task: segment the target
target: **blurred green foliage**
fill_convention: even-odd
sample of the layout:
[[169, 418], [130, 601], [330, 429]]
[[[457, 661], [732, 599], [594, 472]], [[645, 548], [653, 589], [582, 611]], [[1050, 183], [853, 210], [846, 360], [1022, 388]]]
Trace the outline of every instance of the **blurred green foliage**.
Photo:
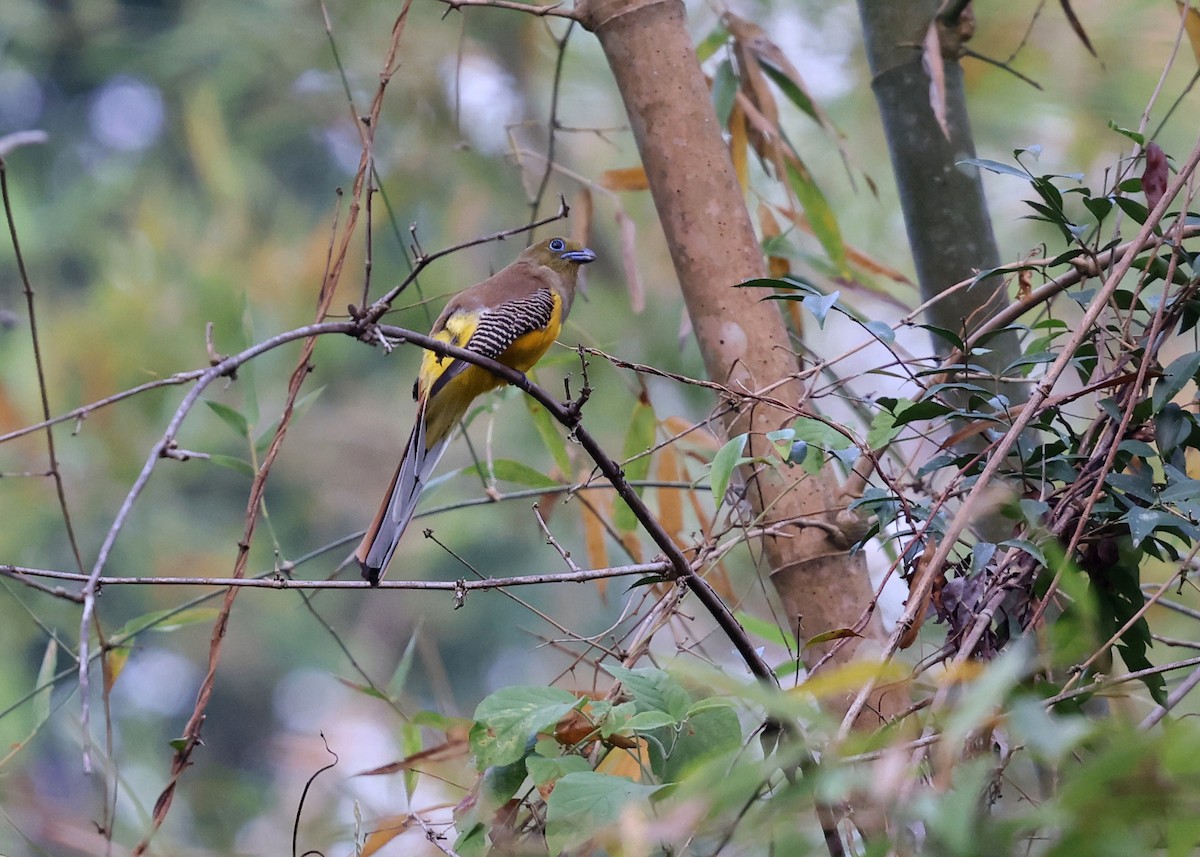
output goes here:
[[[397, 3], [328, 3], [329, 37], [316, 3], [214, 0], [6, 0], [0, 10], [0, 133], [45, 128], [50, 142], [14, 152], [7, 163], [17, 227], [34, 289], [52, 413], [58, 414], [151, 380], [208, 364], [205, 327], [222, 355], [310, 320], [337, 218], [359, 157], [354, 120], [374, 93]], [[412, 636], [418, 636], [412, 673], [389, 692], [407, 717], [425, 708], [465, 716], [495, 687], [550, 682], [573, 662], [542, 641], [565, 629], [600, 636], [617, 619], [623, 592], [573, 588], [522, 592], [552, 623], [498, 594], [474, 594], [459, 611], [445, 594], [243, 592], [235, 608], [202, 746], [157, 842], [164, 852], [280, 853], [305, 780], [327, 761], [318, 730], [342, 759], [335, 775], [319, 780], [304, 819], [304, 842], [345, 844], [354, 838], [354, 801], [369, 818], [402, 812], [408, 799], [401, 778], [350, 778], [401, 755], [402, 718], [389, 706], [333, 679], [388, 685]], [[409, 17], [375, 150], [381, 190], [373, 204], [372, 295], [407, 273], [410, 223], [427, 251], [525, 222], [542, 169], [555, 51], [544, 21], [492, 9], [445, 16], [441, 4], [418, 0]], [[134, 843], [142, 834], [206, 663], [210, 620], [139, 634], [112, 695], [115, 770], [82, 776], [76, 667], [78, 608], [0, 577], [0, 747], [13, 750], [0, 767], [0, 854], [103, 853], [103, 841], [89, 822], [115, 805], [118, 843]], [[266, 490], [268, 517], [253, 543], [250, 567], [256, 574], [345, 540], [297, 570], [302, 576], [329, 576], [375, 508], [412, 416], [408, 392], [418, 355], [329, 338], [319, 342], [309, 389], [323, 389], [294, 427]], [[1016, 63], [1047, 88], [1040, 94], [994, 66], [967, 62], [979, 154], [994, 157], [1033, 142], [1062, 164], [1110, 164], [1124, 141], [1101, 130], [1108, 120], [1134, 127], [1174, 37], [1172, 5], [1137, 1], [1115, 11], [1098, 3], [1075, 3], [1104, 64], [1088, 58], [1063, 21], [1044, 11]], [[848, 138], [848, 148], [879, 192], [853, 186], [833, 145], [798, 118], [794, 138], [837, 213], [846, 242], [904, 271], [909, 267], [851, 4], [752, 4], [745, 14], [767, 22]], [[597, 187], [591, 243], [602, 257], [563, 337], [689, 376], [702, 377], [647, 194], [616, 195], [638, 226], [634, 259], [648, 290], [646, 312], [630, 312], [612, 197]], [[249, 479], [236, 470], [202, 460], [161, 463], [117, 543], [108, 574], [227, 577], [240, 539]], [[185, 388], [166, 386], [55, 429], [66, 495], [85, 570]], [[559, 569], [523, 500], [441, 514], [412, 528], [392, 575], [453, 580], [470, 572], [418, 533], [426, 525], [483, 573], [497, 576]], [[558, 112], [559, 133], [557, 161], [588, 182], [637, 161], [619, 102], [592, 36], [577, 29], [571, 37]], [[48, 469], [43, 434], [0, 443], [0, 562], [77, 571]], [[42, 411], [21, 287], [7, 240], [0, 256], [0, 435], [40, 421]], [[449, 294], [512, 260], [520, 239], [463, 251], [435, 264], [387, 320], [423, 330]], [[472, 424], [474, 448], [551, 473], [556, 463], [517, 393], [492, 396]], [[276, 422], [297, 346], [266, 354], [205, 396], [246, 417], [254, 438]], [[591, 360], [588, 426], [619, 451], [643, 390], [601, 360]], [[107, 636], [137, 617], [186, 604], [194, 590], [110, 586], [97, 613]], [[976, 49], [1002, 59], [1019, 45], [1038, 4], [1024, 1], [982, 11]], [[249, 459], [248, 445], [211, 408], [196, 408], [178, 440], [185, 449]], [[1019, 256], [1047, 235], [1019, 222], [1019, 193], [988, 178], [1005, 256]], [[712, 404], [703, 391], [652, 381], [646, 385], [657, 417], [703, 418]], [[430, 494], [429, 506], [481, 495], [480, 477], [465, 471]], [[362, 303], [364, 249], [359, 242], [334, 307]], [[552, 390], [569, 374], [578, 390], [578, 358], [562, 348], [537, 373]], [[575, 201], [581, 183], [556, 172], [540, 213], [552, 211], [558, 192]], [[1175, 119], [1159, 139], [1168, 152], [1183, 151], [1189, 123]], [[1097, 754], [1097, 778], [1124, 776], [1135, 762]], [[564, 515], [555, 532], [582, 557], [577, 519]], [[1179, 92], [1192, 72], [1186, 48], [1164, 91]], [[420, 798], [455, 802], [462, 794], [424, 779]], [[691, 9], [698, 42], [715, 27], [712, 9]], [[1173, 741], [1194, 759], [1195, 735], [1179, 731], [1141, 741]], [[105, 718], [92, 694], [93, 740], [103, 748]], [[52, 692], [32, 695], [40, 676], [59, 675]], [[1079, 789], [1061, 799], [1085, 809], [1094, 797]], [[445, 473], [472, 462], [461, 442]], [[747, 560], [731, 564], [737, 581], [752, 580]], [[813, 238], [793, 238], [805, 252], [820, 252]], [[119, 792], [103, 794], [108, 773]]]

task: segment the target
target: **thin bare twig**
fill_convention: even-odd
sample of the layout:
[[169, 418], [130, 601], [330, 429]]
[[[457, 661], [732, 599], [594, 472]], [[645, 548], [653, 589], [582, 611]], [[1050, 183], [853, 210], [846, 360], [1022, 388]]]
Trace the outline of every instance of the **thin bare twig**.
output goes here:
[[[349, 590], [354, 589], [375, 590], [442, 591], [502, 589], [509, 587], [561, 583], [578, 583], [601, 579], [666, 573], [672, 569], [666, 560], [594, 569], [581, 569], [576, 566], [574, 571], [501, 577], [486, 577], [480, 580], [444, 581], [387, 579], [374, 586], [366, 581], [349, 579], [311, 580], [280, 576], [216, 578], [212, 577], [102, 576], [97, 581], [102, 586], [157, 586], [220, 587], [289, 590]], [[89, 575], [64, 571], [0, 564], [0, 575], [25, 583], [35, 584], [37, 579], [59, 580], [86, 583]], [[65, 591], [48, 593], [80, 603], [84, 600], [82, 595]]]

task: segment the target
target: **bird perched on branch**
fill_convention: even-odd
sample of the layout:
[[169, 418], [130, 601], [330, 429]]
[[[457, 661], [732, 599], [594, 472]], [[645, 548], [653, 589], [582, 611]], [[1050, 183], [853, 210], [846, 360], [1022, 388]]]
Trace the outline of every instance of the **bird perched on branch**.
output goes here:
[[[557, 336], [574, 300], [579, 266], [594, 261], [595, 252], [571, 240], [555, 236], [525, 249], [514, 263], [452, 298], [434, 324], [430, 334], [435, 339], [484, 355], [521, 372], [527, 371], [544, 355]], [[504, 380], [473, 364], [426, 351], [413, 389], [418, 413], [405, 452], [382, 504], [355, 554], [365, 579], [377, 586], [414, 512], [420, 494], [447, 446], [454, 428], [477, 395], [504, 385]]]

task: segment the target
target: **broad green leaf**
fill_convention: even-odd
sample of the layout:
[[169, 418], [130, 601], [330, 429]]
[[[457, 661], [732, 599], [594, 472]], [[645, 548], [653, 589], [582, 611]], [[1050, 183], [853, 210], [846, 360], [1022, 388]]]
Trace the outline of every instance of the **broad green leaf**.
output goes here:
[[667, 726], [673, 726], [678, 723], [678, 719], [667, 713], [655, 710], [649, 710], [640, 712], [632, 716], [626, 723], [627, 728], [637, 731], [646, 731]]
[[935, 400], [925, 398], [918, 402], [908, 404], [904, 404], [904, 399], [899, 403], [895, 411], [895, 422], [896, 426], [902, 426], [917, 420], [928, 420], [937, 418], [953, 412], [953, 408]]
[[733, 471], [742, 459], [742, 454], [748, 435], [741, 434], [724, 444], [715, 455], [712, 462], [710, 474], [710, 482], [712, 494], [718, 507], [723, 503]]
[[591, 771], [590, 765], [584, 758], [578, 755], [570, 755], [548, 758], [532, 755], [525, 759], [526, 768], [531, 779], [535, 785], [542, 786], [552, 783], [569, 773], [587, 772]]
[[812, 418], [800, 418], [792, 425], [797, 437], [813, 445], [829, 450], [842, 450], [853, 446], [853, 441], [840, 431], [825, 422]]
[[475, 723], [470, 732], [470, 745], [477, 759], [479, 769], [512, 764], [524, 756], [531, 739], [539, 732], [550, 729], [566, 714], [582, 702], [573, 695], [558, 688], [530, 686], [515, 686], [502, 689], [492, 694], [479, 703], [474, 715]]
[[759, 64], [762, 69], [792, 103], [820, 125], [825, 125], [813, 102], [807, 93], [787, 74], [773, 65], [763, 57], [759, 57]]
[[535, 429], [560, 472], [565, 475], [572, 473], [570, 460], [564, 439], [558, 429], [556, 422], [547, 410], [530, 397], [525, 397], [530, 415], [533, 421]]
[[249, 438], [249, 426], [247, 420], [240, 412], [229, 406], [215, 401], [205, 400], [205, 404], [228, 426], [242, 439]]
[[1152, 398], [1153, 412], [1158, 413], [1163, 409], [1166, 403], [1175, 397], [1184, 387], [1188, 382], [1194, 380], [1200, 371], [1200, 351], [1193, 351], [1176, 358], [1165, 369], [1155, 385]]
[[635, 702], [639, 712], [650, 710], [664, 712], [676, 720], [683, 719], [692, 703], [690, 696], [684, 688], [666, 672], [655, 668], [629, 669], [612, 665], [609, 670]]
[[803, 298], [803, 304], [817, 320], [819, 328], [823, 328], [828, 312], [836, 305], [840, 295], [840, 291], [835, 291], [825, 295], [808, 295]]
[[[484, 823], [478, 822], [469, 827], [456, 838], [453, 847], [454, 853], [462, 857], [485, 857], [489, 850], [488, 829]], [[461, 819], [457, 822], [461, 825]]]
[[1181, 523], [1180, 519], [1168, 512], [1138, 507], [1134, 507], [1129, 510], [1127, 518], [1133, 545], [1136, 549], [1152, 533], [1159, 528], [1177, 526]]
[[891, 325], [881, 321], [875, 320], [863, 322], [863, 327], [882, 343], [890, 345], [895, 341], [895, 332]]
[[885, 447], [900, 434], [902, 428], [896, 425], [895, 415], [888, 411], [880, 409], [875, 413], [868, 431], [866, 440], [869, 447], [873, 450], [877, 451]]
[[[708, 707], [688, 717], [679, 731], [678, 739], [661, 766], [661, 777], [666, 782], [679, 782], [692, 767], [708, 760], [737, 752], [742, 746], [742, 734], [740, 721], [735, 710], [729, 706], [719, 707]], [[650, 741], [651, 768], [659, 771], [660, 767], [656, 759], [658, 743]]]
[[652, 795], [659, 787], [636, 783], [624, 778], [588, 771], [567, 773], [558, 780], [547, 802], [546, 839], [550, 854], [561, 854], [584, 844], [604, 828], [617, 822], [626, 806], [631, 804], [647, 807]]

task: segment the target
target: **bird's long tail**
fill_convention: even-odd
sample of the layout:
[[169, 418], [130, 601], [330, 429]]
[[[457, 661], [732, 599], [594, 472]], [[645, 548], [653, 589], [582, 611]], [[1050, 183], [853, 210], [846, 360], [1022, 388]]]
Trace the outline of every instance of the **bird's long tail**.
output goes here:
[[404, 532], [413, 516], [421, 493], [448, 445], [452, 432], [447, 432], [430, 446], [426, 446], [426, 416], [423, 407], [418, 416], [403, 457], [391, 482], [388, 493], [355, 554], [363, 575], [372, 585], [377, 585], [382, 577]]

